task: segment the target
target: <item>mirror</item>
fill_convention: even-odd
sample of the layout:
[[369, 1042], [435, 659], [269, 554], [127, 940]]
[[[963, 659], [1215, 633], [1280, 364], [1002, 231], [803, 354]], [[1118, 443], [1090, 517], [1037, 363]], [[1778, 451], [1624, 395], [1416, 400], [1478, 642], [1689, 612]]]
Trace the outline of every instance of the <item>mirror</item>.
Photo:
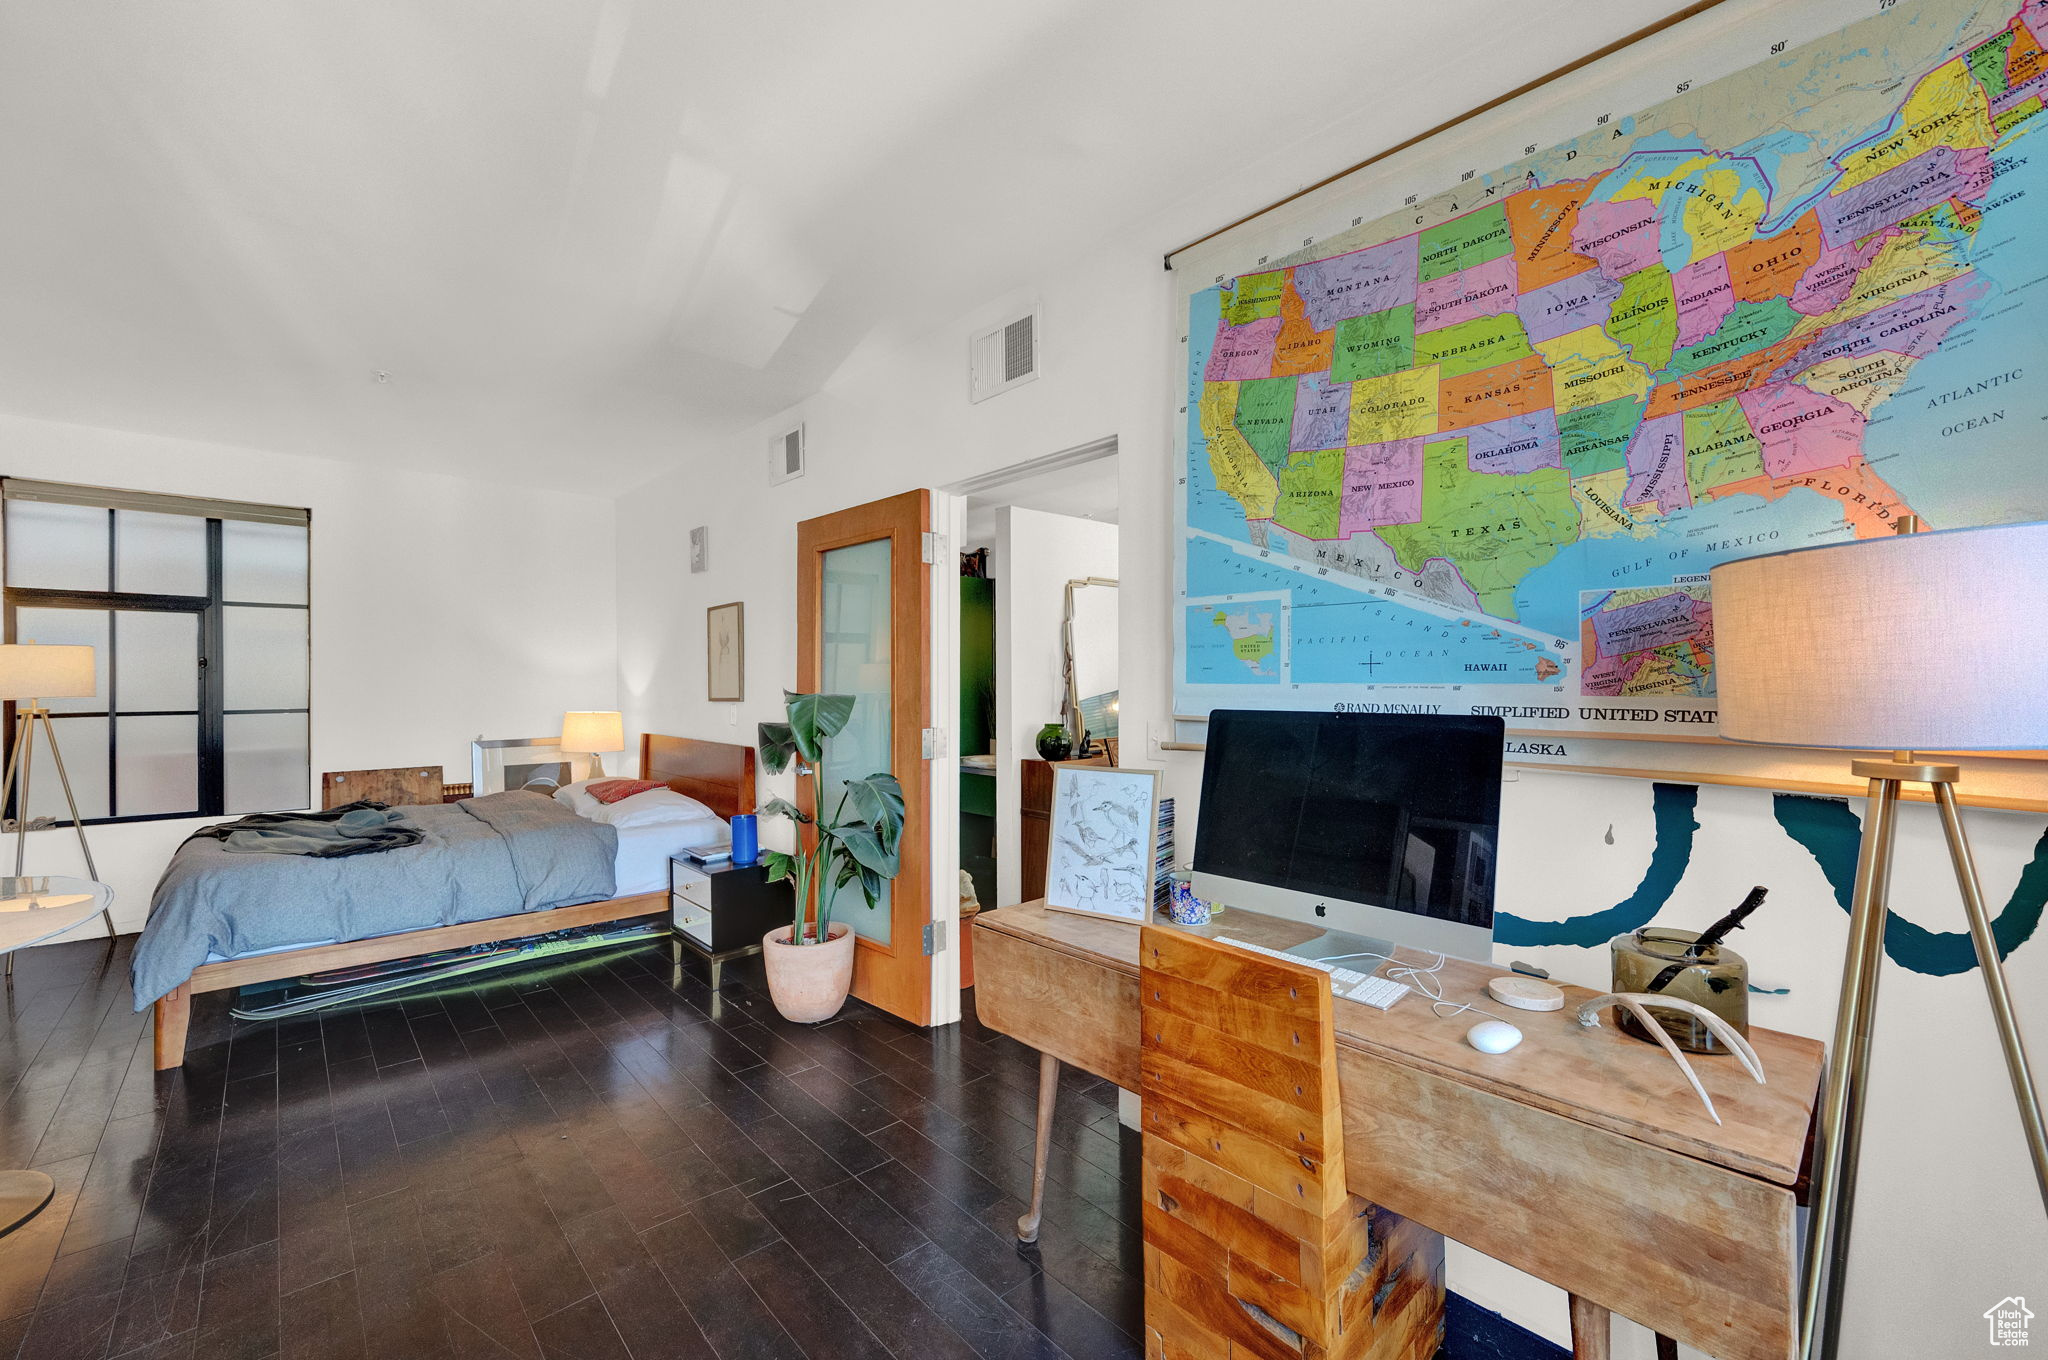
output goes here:
[[1066, 686], [1065, 719], [1073, 738], [1076, 758], [1095, 753], [1091, 743], [1118, 740], [1119, 681], [1118, 676], [1118, 582], [1112, 578], [1089, 577], [1067, 581], [1062, 632], [1063, 661]]

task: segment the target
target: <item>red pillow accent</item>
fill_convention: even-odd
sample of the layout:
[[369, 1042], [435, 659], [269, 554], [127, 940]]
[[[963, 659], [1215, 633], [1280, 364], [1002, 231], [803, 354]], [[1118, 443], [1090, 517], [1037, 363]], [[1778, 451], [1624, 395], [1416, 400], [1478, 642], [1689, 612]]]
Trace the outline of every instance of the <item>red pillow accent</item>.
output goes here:
[[588, 785], [585, 791], [602, 803], [614, 804], [637, 794], [667, 787], [659, 781], [633, 779], [614, 779], [602, 781]]

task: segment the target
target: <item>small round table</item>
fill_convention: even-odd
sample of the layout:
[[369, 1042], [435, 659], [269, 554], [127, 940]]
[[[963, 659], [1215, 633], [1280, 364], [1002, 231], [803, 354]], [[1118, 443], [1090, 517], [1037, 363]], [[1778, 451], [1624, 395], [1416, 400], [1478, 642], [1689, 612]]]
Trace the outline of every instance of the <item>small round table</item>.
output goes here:
[[[59, 936], [109, 909], [113, 894], [108, 885], [84, 879], [58, 876], [32, 877], [0, 876], [0, 953], [11, 955], [12, 951]], [[31, 1221], [52, 1200], [55, 1182], [43, 1173], [25, 1170], [0, 1171], [0, 1237]]]

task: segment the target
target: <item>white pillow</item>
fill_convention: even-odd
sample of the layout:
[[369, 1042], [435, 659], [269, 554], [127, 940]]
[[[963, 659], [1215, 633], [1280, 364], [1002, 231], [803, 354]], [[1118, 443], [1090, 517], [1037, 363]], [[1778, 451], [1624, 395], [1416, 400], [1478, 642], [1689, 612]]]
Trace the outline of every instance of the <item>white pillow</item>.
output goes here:
[[655, 789], [636, 794], [611, 804], [605, 804], [585, 793], [589, 806], [576, 808], [580, 815], [622, 829], [633, 826], [686, 822], [703, 819], [720, 820], [710, 808], [701, 802], [667, 789]]
[[557, 787], [552, 795], [556, 800], [562, 802], [574, 811], [587, 816], [591, 808], [603, 805], [587, 792], [589, 785], [600, 781], [596, 779], [586, 779]]

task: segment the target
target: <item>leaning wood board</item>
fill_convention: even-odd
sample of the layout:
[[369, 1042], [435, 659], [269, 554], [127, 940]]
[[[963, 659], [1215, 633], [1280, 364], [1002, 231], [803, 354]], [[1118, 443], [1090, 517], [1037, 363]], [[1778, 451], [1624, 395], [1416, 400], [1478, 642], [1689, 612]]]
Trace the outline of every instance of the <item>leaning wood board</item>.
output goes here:
[[[1760, 1028], [1751, 1034], [1771, 1081], [1760, 1088], [1726, 1058], [1694, 1061], [1726, 1122], [1716, 1126], [1662, 1050], [1618, 1034], [1611, 1021], [1584, 1031], [1570, 1017], [1587, 990], [1568, 987], [1565, 1011], [1516, 1015], [1525, 1042], [1505, 1055], [1484, 1055], [1464, 1044], [1462, 1017], [1441, 1021], [1413, 996], [1382, 1013], [1341, 998], [1334, 1003], [1352, 1192], [1725, 1360], [1790, 1356], [1794, 1332], [1794, 1197], [1823, 1058], [1819, 1042]], [[1140, 1089], [1138, 927], [1023, 905], [977, 916], [977, 1011], [990, 1026], [1129, 1089]], [[1234, 910], [1197, 932], [1283, 948], [1312, 937], [1311, 927]], [[1446, 997], [1477, 1000], [1496, 969], [1453, 961], [1443, 969]]]

